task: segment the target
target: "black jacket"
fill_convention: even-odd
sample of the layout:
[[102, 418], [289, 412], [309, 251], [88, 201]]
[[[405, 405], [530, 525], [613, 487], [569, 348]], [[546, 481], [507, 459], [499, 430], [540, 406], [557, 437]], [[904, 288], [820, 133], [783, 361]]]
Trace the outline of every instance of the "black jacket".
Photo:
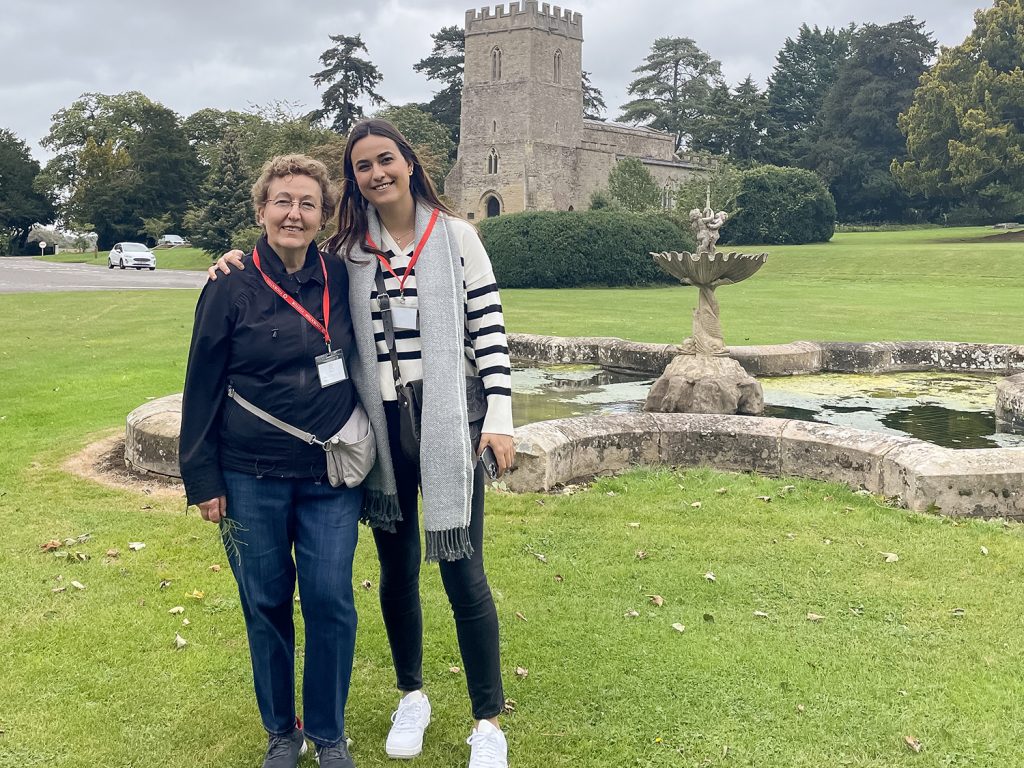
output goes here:
[[[325, 479], [326, 463], [322, 448], [305, 443], [255, 417], [225, 395], [229, 381], [244, 398], [287, 423], [325, 439], [336, 433], [352, 413], [357, 397], [350, 379], [322, 389], [314, 359], [327, 351], [323, 336], [264, 282], [250, 254], [244, 259], [245, 269], [206, 284], [198, 301], [185, 381], [180, 446], [180, 466], [189, 505], [225, 495], [222, 468], [259, 475]], [[263, 237], [258, 246], [263, 271], [319, 321], [323, 321], [322, 305], [324, 280], [316, 245], [310, 246], [304, 268], [290, 275]], [[355, 363], [355, 347], [348, 301], [348, 278], [344, 263], [337, 256], [325, 255], [330, 301], [330, 334], [333, 349], [346, 351], [350, 371]]]

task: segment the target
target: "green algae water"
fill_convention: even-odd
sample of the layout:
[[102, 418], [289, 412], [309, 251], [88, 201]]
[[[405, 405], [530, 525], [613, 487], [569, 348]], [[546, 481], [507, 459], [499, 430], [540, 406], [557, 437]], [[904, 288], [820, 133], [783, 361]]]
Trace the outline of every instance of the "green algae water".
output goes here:
[[[917, 372], [879, 375], [847, 374], [822, 374], [760, 379], [765, 396], [765, 416], [811, 421], [908, 436], [953, 449], [1024, 447], [1024, 435], [997, 433], [994, 412], [996, 375]], [[608, 371], [599, 367], [572, 365], [513, 369], [513, 405], [516, 425], [573, 416], [640, 412], [654, 377]]]

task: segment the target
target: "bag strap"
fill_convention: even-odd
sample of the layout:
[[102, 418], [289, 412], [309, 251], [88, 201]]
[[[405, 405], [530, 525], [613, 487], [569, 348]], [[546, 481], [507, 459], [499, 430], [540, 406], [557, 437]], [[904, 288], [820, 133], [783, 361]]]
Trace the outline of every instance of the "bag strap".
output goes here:
[[390, 304], [390, 297], [386, 289], [382, 271], [378, 262], [375, 278], [377, 291], [378, 303], [380, 307], [382, 322], [384, 329], [385, 342], [389, 352], [395, 383], [396, 393], [398, 393], [404, 385], [401, 376], [396, 349], [396, 338]]
[[278, 419], [247, 400], [236, 391], [229, 383], [227, 391], [228, 397], [234, 400], [243, 408], [267, 423], [311, 445], [316, 444], [324, 448], [325, 444], [310, 433], [306, 432]]

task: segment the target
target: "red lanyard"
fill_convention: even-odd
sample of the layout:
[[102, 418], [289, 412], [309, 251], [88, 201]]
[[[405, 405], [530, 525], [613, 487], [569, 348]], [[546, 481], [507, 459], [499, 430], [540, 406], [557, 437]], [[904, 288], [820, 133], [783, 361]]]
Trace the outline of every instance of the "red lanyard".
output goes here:
[[[381, 264], [399, 283], [399, 290], [400, 294], [404, 294], [404, 285], [411, 272], [412, 272], [421, 252], [429, 238], [439, 214], [439, 209], [434, 208], [427, 226], [422, 236], [415, 247], [413, 254], [402, 278], [399, 278], [385, 257], [378, 255], [378, 258]], [[367, 232], [366, 241], [372, 248], [378, 248], [375, 244]]]
[[326, 267], [322, 255], [318, 254], [324, 278], [324, 283], [322, 303], [324, 322], [320, 322], [281, 288], [277, 283], [272, 280], [263, 272], [257, 250], [254, 247], [253, 256], [254, 264], [268, 286], [301, 315], [317, 330], [322, 334], [327, 345], [328, 352], [331, 352], [331, 343], [328, 329], [330, 312], [329, 307], [330, 300]]

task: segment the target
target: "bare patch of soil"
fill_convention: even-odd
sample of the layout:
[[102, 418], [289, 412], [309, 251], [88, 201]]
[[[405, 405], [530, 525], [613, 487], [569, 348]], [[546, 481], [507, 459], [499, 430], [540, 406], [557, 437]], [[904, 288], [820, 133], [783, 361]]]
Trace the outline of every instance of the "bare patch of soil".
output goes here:
[[125, 439], [123, 433], [118, 432], [88, 444], [83, 450], [67, 459], [61, 468], [75, 475], [116, 489], [133, 491], [156, 497], [180, 499], [184, 496], [183, 485], [179, 479], [156, 475], [143, 475], [129, 471], [124, 462]]

